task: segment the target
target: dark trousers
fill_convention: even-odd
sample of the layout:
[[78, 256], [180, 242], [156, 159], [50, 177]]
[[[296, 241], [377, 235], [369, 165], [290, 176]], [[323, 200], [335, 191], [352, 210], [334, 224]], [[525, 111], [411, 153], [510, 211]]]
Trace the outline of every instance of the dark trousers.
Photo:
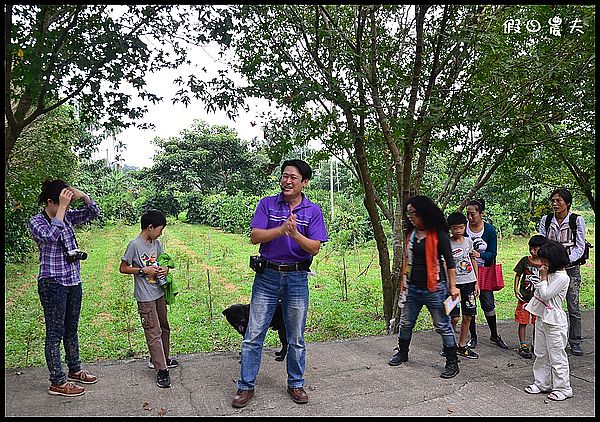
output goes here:
[[82, 295], [81, 283], [73, 286], [64, 286], [60, 284], [53, 278], [39, 278], [38, 283], [38, 291], [44, 314], [46, 331], [45, 344], [45, 357], [49, 372], [49, 379], [52, 384], [59, 385], [63, 384], [68, 380], [62, 367], [60, 346], [62, 340], [64, 346], [67, 366], [71, 372], [79, 372], [81, 368], [80, 362], [78, 338], [78, 325], [80, 314]]
[[579, 301], [581, 278], [580, 265], [566, 268], [567, 273], [570, 278], [570, 282], [566, 298], [569, 320], [569, 329], [568, 340], [569, 344], [580, 344], [582, 334], [580, 305]]

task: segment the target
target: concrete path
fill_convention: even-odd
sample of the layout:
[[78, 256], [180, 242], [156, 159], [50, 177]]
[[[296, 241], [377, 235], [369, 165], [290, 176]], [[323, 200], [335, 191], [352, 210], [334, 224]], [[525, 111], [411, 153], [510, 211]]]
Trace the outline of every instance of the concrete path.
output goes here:
[[517, 353], [518, 340], [516, 324], [511, 321], [499, 321], [499, 332], [511, 348], [507, 350], [500, 349], [488, 339], [489, 331], [485, 325], [478, 326], [479, 342], [476, 350], [481, 356], [476, 360], [461, 359], [460, 372], [454, 379], [445, 380], [438, 377], [446, 361], [440, 356], [441, 338], [435, 331], [415, 332], [411, 345], [409, 362], [397, 367], [386, 364], [397, 343], [396, 336], [369, 337], [353, 340], [310, 343], [307, 347], [306, 391], [309, 395], [309, 403], [302, 405], [295, 404], [286, 393], [286, 378], [285, 363], [274, 361], [275, 348], [265, 349], [254, 397], [244, 409], [234, 409], [231, 404], [239, 374], [238, 352], [202, 353], [176, 356], [181, 366], [170, 370], [173, 388], [163, 389], [156, 387], [155, 372], [147, 367], [147, 360], [103, 361], [84, 365], [85, 369], [97, 375], [100, 381], [86, 387], [86, 394], [75, 399], [48, 395], [48, 368], [5, 369], [5, 416], [327, 416], [595, 416], [595, 311], [583, 312], [584, 357], [569, 356], [574, 397], [562, 402], [549, 401], [544, 394], [528, 395], [522, 389], [532, 382], [532, 360], [523, 359]]

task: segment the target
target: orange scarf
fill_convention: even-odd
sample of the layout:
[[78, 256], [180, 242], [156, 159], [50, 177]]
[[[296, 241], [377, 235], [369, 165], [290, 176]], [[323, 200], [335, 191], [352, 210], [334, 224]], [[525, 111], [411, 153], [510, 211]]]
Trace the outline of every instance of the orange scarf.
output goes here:
[[[429, 291], [434, 292], [437, 290], [439, 277], [438, 240], [438, 235], [437, 231], [431, 230], [426, 231], [425, 255], [427, 278], [427, 287]], [[400, 291], [403, 291], [407, 283], [412, 264], [409, 264], [408, 251], [411, 248], [411, 256], [412, 254], [412, 244], [416, 235], [416, 227], [411, 233], [407, 234], [405, 245], [403, 265], [403, 279], [400, 287]], [[411, 257], [410, 261], [412, 261], [412, 255]]]

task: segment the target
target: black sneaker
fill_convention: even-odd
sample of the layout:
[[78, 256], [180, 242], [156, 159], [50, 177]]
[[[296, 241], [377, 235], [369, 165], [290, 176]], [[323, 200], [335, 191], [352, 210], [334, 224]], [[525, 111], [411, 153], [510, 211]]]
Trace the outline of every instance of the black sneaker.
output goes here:
[[583, 352], [579, 344], [572, 344], [570, 345], [571, 353], [574, 356], [583, 356]]
[[478, 359], [478, 354], [473, 351], [467, 346], [463, 347], [457, 347], [457, 355], [460, 356], [470, 359]]
[[528, 359], [532, 359], [532, 353], [527, 345], [521, 345], [518, 351], [519, 355], [524, 358]]
[[170, 377], [168, 369], [162, 369], [164, 370], [159, 370], [157, 374], [157, 386], [163, 388], [167, 388], [171, 387], [171, 384]]
[[474, 349], [477, 345], [477, 337], [471, 337], [471, 338], [468, 342], [466, 346], [471, 349]]
[[[167, 358], [166, 362], [167, 364], [167, 368], [174, 368], [178, 366], [178, 361], [174, 359]], [[151, 359], [148, 364], [148, 368], [153, 369], [154, 369], [154, 365]]]

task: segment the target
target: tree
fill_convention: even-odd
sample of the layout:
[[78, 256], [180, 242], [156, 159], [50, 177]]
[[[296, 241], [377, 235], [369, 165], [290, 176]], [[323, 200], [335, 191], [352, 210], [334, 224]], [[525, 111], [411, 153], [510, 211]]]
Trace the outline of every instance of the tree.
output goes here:
[[[193, 30], [197, 24], [204, 29], [211, 27], [208, 17], [210, 8], [203, 6], [152, 5], [142, 6], [78, 5], [44, 5], [4, 4], [4, 10], [5, 148], [5, 176], [8, 163], [18, 138], [26, 128], [40, 117], [68, 102], [76, 104], [79, 118], [87, 125], [103, 125], [108, 129], [129, 127], [146, 112], [147, 106], [134, 106], [126, 88], [136, 92], [141, 99], [155, 103], [162, 99], [146, 90], [145, 76], [163, 68], [176, 68], [183, 63], [189, 63], [185, 42], [192, 40], [201, 42], [203, 35]], [[192, 37], [199, 34], [198, 40]]]
[[4, 220], [5, 226], [5, 258], [24, 259], [33, 244], [28, 233], [27, 223], [30, 217], [40, 210], [37, 201], [42, 182], [47, 178], [61, 178], [71, 184], [76, 168], [75, 164], [77, 157], [73, 151], [79, 140], [85, 133], [78, 121], [74, 117], [72, 108], [67, 106], [61, 106], [40, 118], [25, 130], [14, 147], [15, 154], [9, 159], [9, 170], [5, 182]]
[[258, 177], [257, 169], [260, 164], [260, 157], [251, 151], [248, 145], [241, 141], [234, 129], [218, 125], [212, 126], [201, 120], [195, 120], [191, 128], [181, 131], [180, 136], [164, 139], [156, 137], [153, 142], [160, 148], [154, 158], [154, 163], [148, 173], [153, 181], [153, 185], [159, 190], [173, 189], [183, 192], [198, 191], [206, 194], [210, 193], [225, 192], [232, 194], [239, 192], [253, 192], [260, 191], [265, 185], [265, 178]]
[[[492, 27], [499, 22], [507, 22], [516, 17], [524, 24], [520, 33], [505, 33], [501, 31], [482, 32], [478, 49], [474, 52], [476, 61], [470, 71], [470, 88], [464, 90], [452, 112], [458, 117], [464, 116], [464, 124], [446, 133], [451, 157], [448, 163], [449, 180], [445, 188], [437, 195], [444, 206], [456, 198], [456, 192], [472, 189], [461, 202], [461, 206], [493, 177], [501, 177], [507, 189], [521, 180], [514, 173], [527, 173], [526, 180], [539, 186], [549, 184], [553, 178], [554, 187], [562, 185], [572, 187], [575, 193], [581, 192], [594, 208], [593, 180], [595, 99], [594, 94], [595, 21], [593, 8], [583, 6], [572, 5], [568, 6], [490, 6], [482, 16], [482, 24]], [[525, 29], [525, 23], [536, 22], [546, 23], [558, 17], [569, 25], [562, 25], [560, 36], [545, 30], [534, 32]], [[460, 182], [469, 168], [477, 168], [477, 161], [486, 163], [470, 186]], [[581, 25], [581, 33], [572, 30], [575, 16]], [[548, 172], [550, 168], [557, 169], [562, 178], [558, 179]]]
[[[517, 146], [533, 142], [543, 145], [539, 137], [544, 124], [559, 124], [565, 115], [549, 113], [574, 104], [569, 98], [575, 88], [571, 86], [561, 96], [547, 97], [557, 79], [547, 75], [559, 67], [545, 59], [554, 46], [572, 52], [575, 41], [559, 42], [548, 37], [530, 46], [533, 36], [512, 39], [501, 34], [503, 19], [521, 10], [520, 6], [414, 5], [273, 6], [245, 5], [224, 9], [221, 21], [229, 23], [229, 37], [221, 37], [222, 48], [236, 51], [230, 65], [246, 76], [246, 85], [236, 84], [223, 75], [207, 83], [194, 79], [187, 80], [187, 89], [209, 104], [217, 104], [231, 112], [246, 98], [254, 96], [268, 99], [280, 107], [281, 117], [272, 117], [265, 129], [267, 141], [281, 154], [310, 140], [319, 139], [328, 153], [341, 159], [360, 182], [378, 248], [386, 321], [398, 321], [396, 304], [403, 252], [403, 206], [406, 198], [422, 191], [424, 176], [433, 155], [444, 154], [449, 181], [439, 199], [449, 197], [454, 204], [466, 201], [485, 185]], [[589, 61], [590, 46], [569, 56], [568, 68], [573, 69]], [[539, 6], [545, 18], [555, 13], [577, 11], [569, 6]], [[392, 228], [391, 259], [382, 219], [387, 219]], [[588, 11], [583, 17], [588, 31], [593, 31], [593, 22]], [[535, 57], [535, 67], [524, 66], [523, 55]], [[582, 78], [589, 83], [589, 64]], [[459, 185], [463, 180], [472, 180], [471, 186]], [[454, 197], [457, 191], [467, 192], [460, 198]], [[566, 72], [559, 72], [561, 77], [574, 78]], [[498, 57], [509, 60], [497, 64]]]
[[[243, 6], [234, 10], [236, 17], [231, 40], [231, 47], [235, 49], [238, 62], [230, 64], [244, 73], [250, 84], [245, 87], [235, 87], [229, 98], [256, 95], [276, 101], [285, 111], [283, 117], [269, 127], [268, 136], [289, 144], [297, 140], [319, 139], [331, 154], [338, 156], [360, 181], [378, 249], [386, 320], [391, 320], [401, 275], [403, 202], [411, 194], [412, 162], [423, 137], [423, 124], [434, 95], [438, 104], [452, 96], [433, 88], [438, 77], [446, 87], [454, 85], [469, 55], [458, 35], [476, 19], [477, 8], [444, 6], [441, 13], [431, 13], [431, 25], [435, 52], [430, 63], [423, 59], [424, 28], [428, 6], [411, 7], [385, 6], [269, 6]], [[381, 217], [387, 219], [392, 227], [392, 263]], [[192, 91], [207, 95], [207, 89], [190, 85]], [[224, 81], [214, 81], [215, 87], [228, 86]]]

